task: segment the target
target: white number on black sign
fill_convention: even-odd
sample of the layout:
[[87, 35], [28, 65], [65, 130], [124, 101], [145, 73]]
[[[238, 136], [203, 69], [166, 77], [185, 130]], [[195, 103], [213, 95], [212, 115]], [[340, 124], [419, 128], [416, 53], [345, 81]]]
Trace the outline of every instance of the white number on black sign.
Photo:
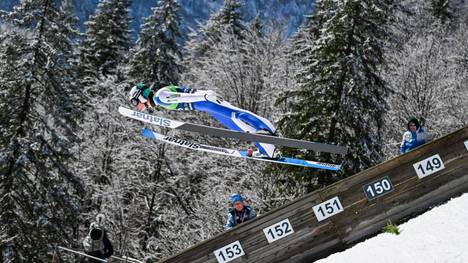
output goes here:
[[228, 262], [245, 254], [241, 246], [239, 241], [236, 241], [222, 248], [217, 250], [214, 253], [219, 263], [223, 263]]
[[294, 233], [293, 229], [288, 219], [285, 219], [275, 224], [263, 229], [265, 235], [269, 243], [271, 243], [284, 237], [293, 233]]
[[392, 191], [393, 190], [393, 186], [389, 178], [387, 176], [378, 180], [365, 185], [363, 187], [365, 193], [367, 198], [370, 200], [374, 199], [384, 194]]
[[432, 174], [445, 168], [441, 158], [440, 158], [439, 154], [436, 154], [417, 163], [413, 164], [415, 170], [419, 178], [422, 178]]
[[337, 196], [333, 198], [328, 200], [320, 204], [313, 207], [313, 210], [318, 221], [321, 221], [325, 219], [341, 212], [344, 210]]

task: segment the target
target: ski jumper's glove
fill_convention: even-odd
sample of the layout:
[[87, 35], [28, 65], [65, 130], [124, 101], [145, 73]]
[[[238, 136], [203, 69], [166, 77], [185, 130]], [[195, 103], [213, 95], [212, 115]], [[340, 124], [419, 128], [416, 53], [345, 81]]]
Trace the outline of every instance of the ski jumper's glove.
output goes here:
[[209, 90], [209, 91], [206, 92], [212, 92], [210, 93], [206, 93], [204, 96], [207, 101], [213, 102], [218, 104], [222, 104], [224, 100], [222, 97], [213, 92]]

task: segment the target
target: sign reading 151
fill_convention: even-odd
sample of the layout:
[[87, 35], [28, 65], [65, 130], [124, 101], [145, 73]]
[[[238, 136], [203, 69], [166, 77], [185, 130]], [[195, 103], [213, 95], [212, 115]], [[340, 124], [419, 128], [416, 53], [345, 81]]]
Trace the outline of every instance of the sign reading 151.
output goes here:
[[339, 197], [335, 197], [328, 200], [313, 207], [313, 210], [316, 217], [318, 221], [321, 221], [325, 219], [341, 212], [345, 210], [344, 209], [340, 202]]

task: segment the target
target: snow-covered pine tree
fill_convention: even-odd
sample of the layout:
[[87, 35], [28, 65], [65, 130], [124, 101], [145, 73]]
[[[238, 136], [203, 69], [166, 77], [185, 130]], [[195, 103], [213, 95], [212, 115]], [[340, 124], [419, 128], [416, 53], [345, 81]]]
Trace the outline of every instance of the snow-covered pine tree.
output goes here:
[[211, 16], [207, 22], [203, 25], [197, 33], [192, 32], [189, 37], [189, 40], [185, 47], [186, 51], [185, 60], [185, 67], [190, 68], [202, 66], [197, 61], [202, 58], [212, 49], [210, 47], [215, 43], [220, 41], [222, 32], [233, 32], [238, 39], [243, 39], [245, 27], [242, 21], [241, 5], [239, 0], [225, 0], [222, 8], [218, 12]]
[[[238, 105], [267, 118], [277, 119], [279, 111], [275, 107], [274, 102], [283, 90], [289, 86], [288, 82], [291, 78], [288, 72], [289, 64], [287, 60], [287, 46], [288, 42], [283, 37], [286, 30], [285, 24], [276, 24], [265, 25], [258, 15], [255, 20], [250, 23], [245, 31], [245, 36], [237, 52], [241, 55], [242, 62], [238, 61], [238, 65], [242, 65], [245, 74], [239, 73], [238, 78], [241, 84], [237, 88], [238, 97], [244, 98], [244, 101], [237, 99]], [[229, 87], [232, 91], [235, 87]]]
[[337, 9], [336, 4], [338, 3], [335, 1], [323, 0], [317, 0], [315, 4], [315, 8], [312, 15], [307, 16], [303, 24], [299, 28], [297, 33], [292, 37], [291, 42], [292, 42], [291, 57], [293, 60], [302, 63], [305, 67], [308, 63], [307, 59], [308, 56], [304, 57], [304, 54], [309, 53], [314, 46], [314, 41], [320, 37], [321, 33], [321, 29], [324, 23], [330, 19], [335, 13]]
[[[468, 100], [466, 84], [468, 77], [468, 65], [467, 38], [468, 34], [466, 23], [462, 22], [465, 8], [454, 8], [459, 11], [453, 13], [449, 23], [442, 24], [433, 17], [431, 11], [428, 7], [430, 3], [422, 2], [414, 7], [415, 11], [412, 17], [402, 21], [402, 26], [408, 29], [410, 37], [397, 49], [393, 48], [386, 51], [386, 56], [388, 60], [388, 66], [383, 75], [386, 81], [391, 87], [393, 91], [387, 99], [389, 105], [389, 109], [386, 115], [385, 138], [385, 153], [387, 158], [391, 158], [398, 154], [398, 149], [409, 118], [414, 117], [423, 120], [425, 128], [431, 138], [436, 138], [467, 125], [468, 121]], [[427, 22], [420, 27], [421, 22]]]
[[[227, 59], [232, 62], [237, 60], [241, 61], [242, 59], [239, 53], [241, 41], [244, 37], [246, 28], [242, 21], [241, 6], [239, 0], [225, 0], [223, 6], [217, 13], [213, 14], [207, 22], [201, 27], [199, 32], [191, 34], [189, 40], [185, 46], [184, 66], [185, 70], [183, 78], [184, 83], [199, 89], [207, 89], [216, 90], [227, 81], [231, 81], [231, 73], [222, 80], [211, 79], [208, 83], [203, 83], [203, 81], [212, 77], [207, 75], [214, 75], [218, 76], [220, 69], [216, 69], [215, 72], [211, 72], [214, 63], [213, 59], [223, 60]], [[226, 86], [227, 93], [221, 92], [222, 96], [229, 100], [235, 96], [236, 90], [231, 90]], [[237, 85], [237, 83], [231, 83], [230, 87]], [[225, 64], [224, 67], [230, 67]]]
[[451, 2], [450, 0], [431, 0], [430, 3], [430, 11], [433, 16], [438, 19], [443, 23], [445, 22], [453, 16], [452, 11], [450, 6]]
[[130, 4], [129, 0], [101, 0], [97, 8], [95, 15], [90, 18], [86, 23], [87, 27], [84, 40], [81, 47], [80, 54], [80, 76], [82, 83], [88, 85], [96, 82], [95, 78], [101, 74], [106, 75], [115, 73], [118, 65], [126, 60], [127, 54], [131, 44], [131, 34], [130, 25], [131, 19], [128, 12], [128, 8]]
[[[385, 15], [378, 1], [372, 0], [359, 1], [355, 0], [338, 1], [326, 0], [322, 7], [337, 6], [335, 11], [316, 8], [317, 17], [324, 17], [321, 12], [334, 12], [333, 16], [323, 22], [319, 30], [320, 34], [318, 38], [311, 37], [314, 41], [311, 48], [304, 48], [302, 55], [308, 63], [304, 65], [297, 75], [299, 85], [295, 103], [290, 103], [290, 112], [282, 118], [280, 125], [284, 136], [328, 143], [335, 143], [349, 146], [349, 152], [343, 159], [325, 154], [304, 153], [293, 150], [285, 152], [309, 159], [317, 159], [330, 162], [343, 162], [343, 171], [339, 174], [349, 176], [378, 162], [381, 157], [381, 132], [387, 89], [379, 74], [379, 69], [383, 62], [382, 43], [384, 36]], [[328, 172], [291, 169], [292, 174], [309, 183], [307, 187], [311, 190], [318, 186], [330, 183], [336, 175]]]
[[163, 0], [159, 2], [157, 7], [153, 8], [153, 13], [145, 19], [136, 48], [134, 49], [134, 53], [131, 60], [131, 69], [130, 73], [133, 78], [147, 82], [154, 81], [165, 84], [178, 84], [181, 72], [181, 68], [180, 61], [182, 57], [181, 50], [179, 43], [181, 39], [179, 7], [177, 0]]
[[264, 115], [268, 110], [268, 103], [261, 103], [266, 87], [263, 76], [264, 71], [262, 67], [266, 66], [268, 71], [270, 65], [264, 65], [265, 62], [272, 62], [270, 61], [265, 61], [265, 56], [263, 56], [266, 49], [266, 44], [264, 40], [263, 24], [259, 15], [255, 20], [250, 24], [245, 32], [245, 39], [240, 46], [240, 52], [243, 56], [240, 64], [245, 65], [246, 70], [245, 71], [246, 75], [244, 75], [246, 81], [244, 85], [239, 85], [237, 92], [237, 100], [241, 106], [253, 112]]
[[201, 31], [208, 37], [206, 38], [215, 39], [218, 37], [220, 32], [227, 28], [233, 32], [236, 36], [242, 37], [245, 27], [242, 22], [242, 14], [240, 10], [241, 4], [239, 0], [225, 0], [223, 6], [220, 11], [211, 17], [208, 21], [203, 27]]
[[70, 162], [73, 158], [72, 152], [76, 141], [77, 121], [81, 114], [78, 89], [73, 80], [72, 53], [76, 30], [72, 26], [70, 14], [62, 13], [66, 8], [61, 9], [51, 0], [32, 0], [20, 2], [12, 12], [1, 12], [1, 19], [5, 26], [0, 29], [0, 84], [2, 88], [0, 98], [0, 130], [2, 135], [0, 141], [0, 231], [3, 237], [0, 246], [3, 262], [49, 262], [54, 244], [68, 244], [73, 241], [76, 222], [79, 218], [80, 202], [84, 191], [80, 178], [70, 169]]

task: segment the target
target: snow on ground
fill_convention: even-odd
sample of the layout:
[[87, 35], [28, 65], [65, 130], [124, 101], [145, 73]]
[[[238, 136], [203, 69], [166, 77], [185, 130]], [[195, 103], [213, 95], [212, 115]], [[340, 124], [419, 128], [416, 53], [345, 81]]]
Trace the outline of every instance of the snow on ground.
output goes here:
[[317, 263], [468, 263], [468, 194], [465, 194], [460, 197], [452, 199], [447, 203], [433, 209], [399, 226], [401, 231], [400, 235], [384, 233], [378, 235], [342, 252], [331, 255], [324, 259], [317, 261]]

